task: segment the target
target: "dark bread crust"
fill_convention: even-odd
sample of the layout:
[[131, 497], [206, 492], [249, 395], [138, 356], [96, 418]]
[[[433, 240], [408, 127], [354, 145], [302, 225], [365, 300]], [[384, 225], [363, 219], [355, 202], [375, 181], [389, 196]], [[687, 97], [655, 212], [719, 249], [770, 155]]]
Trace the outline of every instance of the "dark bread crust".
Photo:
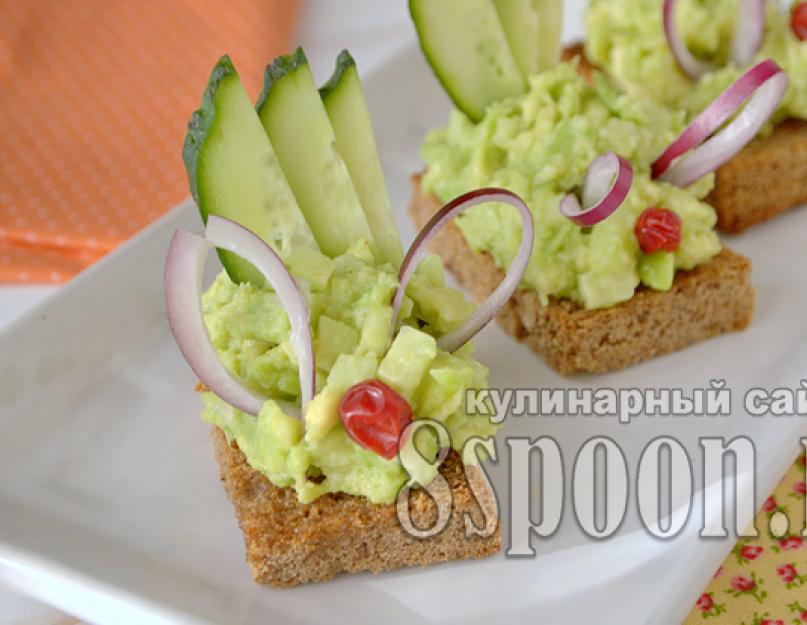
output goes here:
[[[376, 573], [406, 566], [427, 565], [445, 561], [486, 557], [499, 551], [501, 544], [500, 526], [488, 537], [466, 536], [464, 516], [467, 512], [479, 528], [485, 524], [482, 510], [495, 515], [496, 505], [495, 494], [489, 489], [478, 467], [463, 465], [458, 454], [452, 450], [440, 470], [450, 486], [453, 499], [452, 514], [444, 530], [432, 538], [416, 539], [404, 531], [397, 518], [395, 504], [383, 505], [370, 503], [367, 499], [342, 493], [324, 495], [310, 504], [300, 504], [293, 489], [276, 487], [259, 472], [251, 468], [235, 443], [230, 445], [222, 431], [214, 426], [212, 430], [213, 447], [225, 489], [233, 505], [245, 539], [246, 558], [256, 582], [283, 587], [330, 579], [341, 572], [370, 571]], [[410, 494], [411, 518], [416, 527], [427, 528], [434, 524], [437, 507], [424, 491], [413, 489]], [[469, 479], [482, 496], [479, 503], [470, 488]]]
[[[753, 225], [767, 220], [789, 209], [807, 202], [807, 120], [787, 119], [776, 125], [771, 134], [756, 138], [735, 156], [716, 171], [715, 187], [706, 200], [715, 208], [718, 218], [717, 227], [723, 232], [738, 233]], [[585, 59], [582, 43], [565, 48], [563, 55], [564, 61], [577, 56], [580, 60], [580, 71], [588, 78], [595, 67]]]
[[[665, 292], [640, 287], [632, 299], [607, 309], [587, 310], [570, 301], [551, 298], [548, 305], [543, 305], [534, 291], [520, 288], [498, 315], [497, 321], [513, 337], [524, 342], [561, 374], [600, 373], [623, 368], [662, 354], [678, 350], [716, 335], [745, 328], [753, 317], [754, 291], [750, 283], [751, 261], [724, 248], [716, 257], [694, 270], [677, 272], [672, 288]], [[486, 298], [502, 280], [503, 274], [488, 254], [472, 252], [460, 231], [452, 222], [432, 238], [431, 249], [441, 256], [446, 266], [478, 302]], [[408, 211], [419, 228], [442, 206], [437, 198], [422, 192], [419, 175], [412, 178], [412, 197]]]

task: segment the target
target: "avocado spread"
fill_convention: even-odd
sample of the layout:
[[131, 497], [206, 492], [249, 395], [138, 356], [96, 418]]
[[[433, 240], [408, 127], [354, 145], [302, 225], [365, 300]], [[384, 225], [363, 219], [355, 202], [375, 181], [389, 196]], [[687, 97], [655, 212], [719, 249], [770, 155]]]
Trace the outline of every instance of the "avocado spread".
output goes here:
[[[721, 248], [713, 228], [716, 220], [713, 208], [699, 200], [712, 189], [713, 175], [707, 176], [686, 190], [650, 179], [650, 163], [684, 129], [684, 116], [650, 101], [624, 94], [602, 74], [595, 74], [593, 86], [577, 74], [575, 63], [562, 63], [549, 71], [529, 77], [529, 90], [523, 95], [500, 100], [489, 106], [483, 119], [476, 125], [460, 112], [453, 111], [447, 126], [430, 132], [421, 151], [428, 168], [423, 180], [424, 189], [444, 201], [470, 189], [486, 186], [509, 188], [527, 201], [535, 220], [535, 245], [522, 285], [534, 289], [545, 303], [552, 297], [571, 299], [586, 308], [603, 308], [631, 298], [640, 283], [659, 290], [670, 289], [676, 269], [690, 269], [711, 259]], [[578, 191], [591, 160], [610, 149], [631, 161], [635, 174], [633, 186], [625, 202], [608, 218], [589, 229], [584, 230], [561, 214], [557, 205], [566, 193]], [[455, 220], [470, 247], [477, 252], [489, 252], [499, 267], [509, 267], [520, 241], [520, 220], [511, 206], [488, 204], [474, 207]], [[678, 251], [642, 255], [633, 230], [637, 217], [648, 207], [662, 207], [678, 213], [682, 222], [682, 237]]]
[[[428, 418], [442, 422], [450, 434], [453, 447], [459, 451], [471, 436], [490, 436], [496, 428], [487, 417], [465, 413], [465, 388], [484, 388], [487, 384], [487, 370], [473, 358], [473, 348], [469, 343], [452, 354], [438, 349], [435, 338], [460, 326], [474, 308], [458, 291], [445, 286], [442, 264], [436, 256], [424, 260], [409, 283], [401, 315], [402, 325], [394, 338], [390, 338], [391, 302], [398, 280], [391, 265], [377, 265], [365, 241], [355, 244], [347, 253], [332, 260], [317, 255], [317, 261], [288, 259], [291, 272], [307, 285], [317, 369], [317, 393], [305, 411], [304, 422], [283, 412], [279, 403], [268, 399], [257, 418], [230, 407], [211, 392], [203, 393], [203, 418], [222, 429], [230, 440], [235, 440], [250, 464], [279, 487], [293, 487], [304, 504], [330, 491], [363, 496], [375, 503], [394, 502], [400, 487], [411, 480], [397, 457], [390, 461], [356, 444], [345, 432], [337, 410], [344, 391], [359, 382], [375, 377], [393, 388], [411, 404], [414, 418]], [[204, 317], [212, 342], [229, 372], [255, 391], [281, 400], [300, 401], [297, 361], [289, 343], [289, 321], [275, 294], [267, 287], [233, 283], [222, 271], [202, 298]], [[434, 457], [437, 439], [424, 428], [401, 451]], [[430, 467], [410, 476], [412, 482], [425, 486], [436, 475], [436, 469]]]
[[[666, 105], [682, 108], [691, 116], [700, 112], [723, 90], [741, 75], [743, 70], [729, 62], [738, 0], [680, 0], [676, 13], [676, 22], [681, 38], [696, 57], [711, 62], [718, 68], [694, 82], [679, 69], [666, 41], [662, 21], [662, 0], [592, 0], [585, 19], [587, 31], [586, 54], [631, 93], [652, 98]], [[774, 123], [788, 117], [807, 119], [807, 42], [799, 41], [790, 28], [788, 13], [780, 8], [778, 2], [766, 2], [766, 25], [763, 43], [751, 64], [771, 58], [788, 73], [789, 88], [772, 119]]]

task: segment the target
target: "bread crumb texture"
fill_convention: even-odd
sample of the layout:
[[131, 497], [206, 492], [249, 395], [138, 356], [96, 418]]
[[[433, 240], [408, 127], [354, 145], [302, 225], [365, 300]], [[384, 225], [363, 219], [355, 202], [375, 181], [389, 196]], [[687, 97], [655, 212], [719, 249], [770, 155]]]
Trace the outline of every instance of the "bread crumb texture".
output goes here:
[[[368, 571], [376, 573], [408, 566], [433, 564], [446, 561], [481, 558], [497, 553], [501, 545], [500, 525], [487, 537], [466, 534], [464, 517], [469, 515], [477, 527], [484, 528], [486, 516], [482, 513], [495, 514], [497, 500], [477, 466], [464, 466], [458, 454], [452, 450], [440, 469], [450, 488], [452, 499], [451, 515], [444, 529], [431, 538], [415, 538], [405, 531], [398, 520], [395, 504], [373, 504], [364, 498], [340, 493], [329, 493], [308, 504], [300, 504], [293, 489], [276, 487], [259, 472], [251, 468], [235, 444], [229, 444], [221, 429], [213, 428], [212, 437], [215, 456], [220, 468], [222, 482], [233, 505], [245, 540], [247, 561], [257, 582], [274, 586], [286, 587], [329, 579], [342, 572]], [[437, 506], [428, 494], [414, 488], [409, 495], [410, 518], [417, 529], [431, 528], [437, 519]], [[474, 495], [474, 491], [481, 493], [479, 501]]]

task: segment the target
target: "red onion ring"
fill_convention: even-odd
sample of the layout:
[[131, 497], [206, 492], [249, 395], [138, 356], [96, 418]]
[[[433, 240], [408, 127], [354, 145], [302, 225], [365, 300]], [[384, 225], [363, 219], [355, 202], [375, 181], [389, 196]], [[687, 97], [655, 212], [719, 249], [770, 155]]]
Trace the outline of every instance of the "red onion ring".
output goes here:
[[674, 15], [677, 0], [664, 0], [662, 12], [665, 35], [668, 44], [676, 62], [682, 71], [692, 79], [696, 79], [715, 68], [711, 64], [700, 61], [690, 52], [685, 43], [681, 38], [676, 25]]
[[[253, 264], [263, 275], [274, 290], [288, 315], [292, 330], [290, 340], [298, 359], [301, 394], [301, 404], [304, 409], [315, 393], [315, 367], [308, 309], [302, 294], [288, 270], [272, 248], [250, 230], [230, 220], [211, 215], [208, 219], [204, 238], [180, 229], [174, 233], [167, 256], [165, 274], [165, 295], [169, 325], [181, 352], [201, 382], [225, 402], [248, 414], [257, 415], [267, 398], [256, 394], [244, 386], [229, 373], [221, 362], [212, 344], [204, 321], [201, 304], [202, 275], [207, 254], [216, 247], [231, 251]], [[288, 408], [284, 401], [284, 411]]]
[[582, 191], [584, 209], [575, 194], [568, 194], [560, 201], [559, 208], [562, 214], [582, 227], [590, 227], [610, 216], [624, 201], [630, 191], [633, 180], [633, 170], [631, 164], [624, 158], [611, 151], [594, 159], [588, 168]]
[[[743, 66], [749, 63], [760, 47], [763, 39], [765, 27], [765, 13], [764, 0], [740, 0], [732, 43], [732, 61], [739, 66]], [[675, 9], [677, 0], [664, 0], [662, 12], [665, 37], [677, 64], [686, 75], [695, 80], [716, 67], [712, 64], [698, 60], [689, 50], [679, 34], [674, 17]]]
[[[786, 90], [788, 81], [786, 73], [772, 60], [765, 60], [754, 66], [724, 91], [691, 122], [681, 135], [668, 146], [652, 165], [652, 176], [681, 187], [687, 186], [725, 163], [751, 141], [778, 106]], [[749, 98], [748, 103], [730, 123], [713, 135]]]
[[494, 188], [482, 188], [464, 194], [456, 198], [437, 211], [416, 237], [403, 260], [398, 277], [399, 285], [393, 298], [393, 311], [391, 332], [394, 333], [408, 282], [422, 259], [427, 253], [426, 244], [437, 232], [455, 217], [473, 206], [490, 202], [498, 202], [508, 204], [518, 209], [522, 222], [522, 238], [516, 255], [500, 284], [464, 323], [460, 328], [441, 337], [437, 342], [439, 348], [452, 353], [464, 344], [490, 322], [498, 311], [504, 306], [515, 291], [527, 267], [532, 250], [534, 237], [534, 225], [531, 212], [523, 200], [517, 195], [504, 189]]
[[764, 36], [766, 19], [765, 10], [765, 0], [739, 0], [737, 16], [732, 44], [732, 60], [738, 66], [742, 67], [750, 63], [762, 44]]

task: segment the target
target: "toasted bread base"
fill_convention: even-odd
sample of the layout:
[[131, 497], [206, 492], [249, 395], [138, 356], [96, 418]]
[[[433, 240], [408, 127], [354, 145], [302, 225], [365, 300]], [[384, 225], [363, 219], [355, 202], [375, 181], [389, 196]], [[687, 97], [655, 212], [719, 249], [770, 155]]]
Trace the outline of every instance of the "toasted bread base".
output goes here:
[[[745, 328], [753, 318], [754, 292], [750, 282], [751, 261], [724, 248], [715, 258], [691, 271], [678, 271], [671, 290], [661, 291], [640, 287], [632, 299], [607, 309], [587, 310], [570, 301], [553, 298], [544, 306], [534, 291], [520, 288], [498, 315], [499, 324], [513, 337], [524, 342], [561, 374], [600, 373], [623, 368], [662, 354], [678, 350], [716, 335]], [[450, 223], [432, 238], [431, 249], [441, 256], [446, 266], [478, 302], [484, 300], [501, 281], [504, 275], [487, 253], [473, 253], [457, 226]], [[419, 176], [412, 176], [413, 193], [408, 210], [416, 224], [421, 228], [441, 205], [437, 198], [422, 191]]]
[[[452, 450], [440, 470], [450, 488], [453, 501], [451, 516], [442, 532], [430, 538], [414, 538], [401, 527], [394, 504], [384, 505], [370, 503], [367, 499], [342, 493], [327, 494], [308, 504], [300, 504], [293, 489], [274, 486], [265, 476], [251, 468], [235, 443], [229, 444], [223, 432], [215, 426], [212, 431], [213, 446], [225, 489], [234, 507], [246, 543], [246, 558], [255, 581], [273, 586], [286, 587], [329, 579], [341, 572], [370, 571], [374, 573], [415, 565], [427, 565], [445, 561], [487, 557], [499, 551], [501, 544], [500, 525], [487, 537], [466, 535], [464, 516], [469, 515], [477, 527], [482, 528], [487, 517], [482, 514], [496, 515], [496, 499], [478, 467], [463, 465], [458, 454]], [[437, 506], [425, 491], [412, 489], [409, 500], [411, 520], [417, 528], [431, 528], [437, 519]], [[475, 498], [474, 491], [480, 494], [480, 501]]]
[[795, 119], [788, 119], [778, 124], [770, 135], [756, 138], [733, 158], [717, 170], [714, 189], [706, 199], [717, 211], [719, 229], [729, 233], [739, 233], [749, 227], [772, 218], [789, 209], [807, 202], [807, 122]]
[[[788, 119], [778, 124], [769, 135], [756, 138], [735, 156], [716, 171], [715, 187], [706, 200], [715, 208], [718, 217], [717, 228], [728, 233], [738, 233], [753, 225], [767, 220], [789, 209], [807, 202], [807, 121]], [[594, 66], [585, 59], [581, 43], [564, 49], [564, 61], [576, 57], [580, 58], [580, 72], [588, 78]]]

